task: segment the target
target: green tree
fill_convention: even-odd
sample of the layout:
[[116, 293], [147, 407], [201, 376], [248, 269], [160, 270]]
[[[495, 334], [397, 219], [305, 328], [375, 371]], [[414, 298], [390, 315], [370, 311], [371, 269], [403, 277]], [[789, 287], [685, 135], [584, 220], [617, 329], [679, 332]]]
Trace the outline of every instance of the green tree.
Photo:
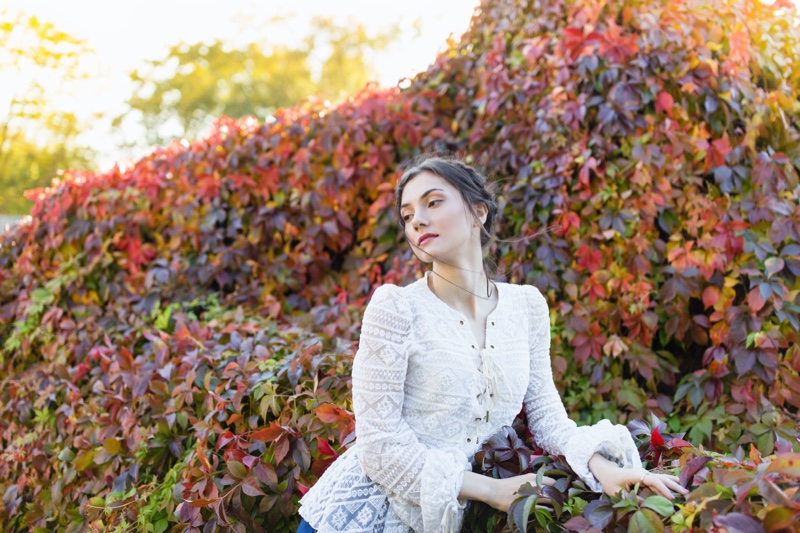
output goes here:
[[331, 18], [317, 17], [313, 19], [314, 31], [307, 39], [307, 48], [312, 49], [322, 43], [330, 48], [330, 52], [322, 65], [320, 80], [316, 83], [315, 94], [321, 97], [336, 100], [346, 95], [355, 93], [374, 77], [374, 66], [369, 60], [367, 52], [386, 49], [399, 35], [399, 27], [395, 26], [386, 31], [373, 36], [368, 35], [363, 24], [340, 26]]
[[[148, 143], [164, 145], [173, 137], [195, 137], [218, 116], [225, 115], [237, 118], [253, 115], [263, 119], [277, 109], [295, 105], [311, 95], [334, 100], [358, 90], [376, 74], [368, 55], [369, 50], [382, 50], [400, 35], [397, 25], [377, 34], [370, 35], [362, 23], [340, 25], [327, 18], [315, 17], [311, 29], [298, 46], [270, 46], [252, 43], [243, 49], [237, 49], [222, 41], [175, 44], [164, 58], [152, 61], [130, 74], [135, 91], [128, 101], [129, 110], [114, 120], [114, 126], [121, 126], [131, 112], [140, 119]], [[313, 76], [311, 55], [321, 50], [327, 51], [319, 76]], [[132, 145], [131, 140], [124, 140], [124, 144]]]
[[73, 91], [77, 83], [88, 76], [81, 63], [93, 53], [84, 41], [59, 30], [53, 24], [19, 12], [13, 15], [4, 10], [0, 15], [0, 78], [14, 80], [9, 86], [13, 88], [4, 113], [0, 117], [0, 213], [22, 214], [28, 212], [32, 203], [22, 195], [25, 190], [49, 184], [59, 169], [73, 167], [90, 167], [93, 154], [90, 149], [79, 144], [77, 137], [87, 125], [76, 116], [75, 112], [56, 105], [53, 100]]

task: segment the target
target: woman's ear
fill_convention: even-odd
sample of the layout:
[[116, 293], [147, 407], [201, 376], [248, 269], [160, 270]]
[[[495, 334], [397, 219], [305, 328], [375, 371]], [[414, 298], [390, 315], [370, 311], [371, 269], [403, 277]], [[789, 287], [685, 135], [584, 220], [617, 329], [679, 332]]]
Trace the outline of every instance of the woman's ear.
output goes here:
[[481, 225], [485, 224], [488, 214], [488, 209], [485, 203], [480, 203], [476, 205], [476, 210], [478, 217], [481, 221]]

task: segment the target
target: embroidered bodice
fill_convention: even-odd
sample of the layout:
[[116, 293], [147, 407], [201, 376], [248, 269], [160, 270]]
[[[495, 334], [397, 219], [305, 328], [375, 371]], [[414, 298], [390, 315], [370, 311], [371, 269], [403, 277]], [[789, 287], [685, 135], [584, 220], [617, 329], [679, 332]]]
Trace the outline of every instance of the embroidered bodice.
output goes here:
[[576, 473], [597, 493], [603, 489], [588, 469], [589, 458], [597, 451], [625, 467], [642, 467], [635, 445], [627, 429], [604, 420], [593, 426], [578, 427], [567, 415], [553, 381], [550, 357], [550, 318], [546, 300], [534, 286], [498, 283], [498, 303], [486, 320], [485, 348], [480, 349], [464, 315], [438, 298], [429, 288], [426, 276], [404, 287], [387, 284], [376, 289], [363, 316], [359, 346], [353, 362], [352, 389], [357, 441], [335, 461], [301, 500], [300, 514], [318, 533], [412, 533], [458, 532], [467, 501], [458, 499], [464, 472], [472, 469], [471, 459], [483, 443], [505, 425], [511, 425], [523, 403], [530, 431], [539, 445], [550, 454], [563, 454]]

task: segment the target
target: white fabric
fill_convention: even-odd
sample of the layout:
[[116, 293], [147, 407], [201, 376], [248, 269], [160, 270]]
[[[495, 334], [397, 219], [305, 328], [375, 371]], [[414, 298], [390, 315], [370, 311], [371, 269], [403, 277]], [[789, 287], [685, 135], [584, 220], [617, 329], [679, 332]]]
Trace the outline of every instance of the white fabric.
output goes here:
[[439, 299], [428, 287], [427, 275], [405, 287], [387, 284], [377, 288], [365, 311], [359, 345], [353, 364], [352, 391], [357, 437], [355, 444], [337, 459], [301, 500], [300, 514], [318, 533], [456, 533], [460, 528], [467, 501], [458, 499], [464, 472], [470, 470], [472, 457], [484, 442], [506, 424], [510, 426], [524, 403], [530, 431], [538, 444], [550, 454], [564, 455], [572, 468], [597, 493], [603, 489], [588, 469], [588, 460], [596, 451], [625, 467], [642, 467], [636, 447], [627, 429], [604, 420], [594, 426], [578, 427], [567, 415], [553, 381], [550, 358], [550, 324], [548, 306], [540, 292], [533, 286], [498, 283], [498, 304], [486, 320], [485, 348], [479, 347], [465, 316]]

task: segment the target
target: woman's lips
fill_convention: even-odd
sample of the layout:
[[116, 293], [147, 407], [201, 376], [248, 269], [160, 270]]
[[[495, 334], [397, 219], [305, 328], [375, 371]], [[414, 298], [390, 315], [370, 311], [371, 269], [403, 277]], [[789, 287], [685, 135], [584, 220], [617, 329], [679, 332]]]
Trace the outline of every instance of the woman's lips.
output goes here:
[[420, 246], [424, 243], [436, 237], [438, 235], [429, 234], [431, 235], [424, 235], [420, 240], [418, 246]]

